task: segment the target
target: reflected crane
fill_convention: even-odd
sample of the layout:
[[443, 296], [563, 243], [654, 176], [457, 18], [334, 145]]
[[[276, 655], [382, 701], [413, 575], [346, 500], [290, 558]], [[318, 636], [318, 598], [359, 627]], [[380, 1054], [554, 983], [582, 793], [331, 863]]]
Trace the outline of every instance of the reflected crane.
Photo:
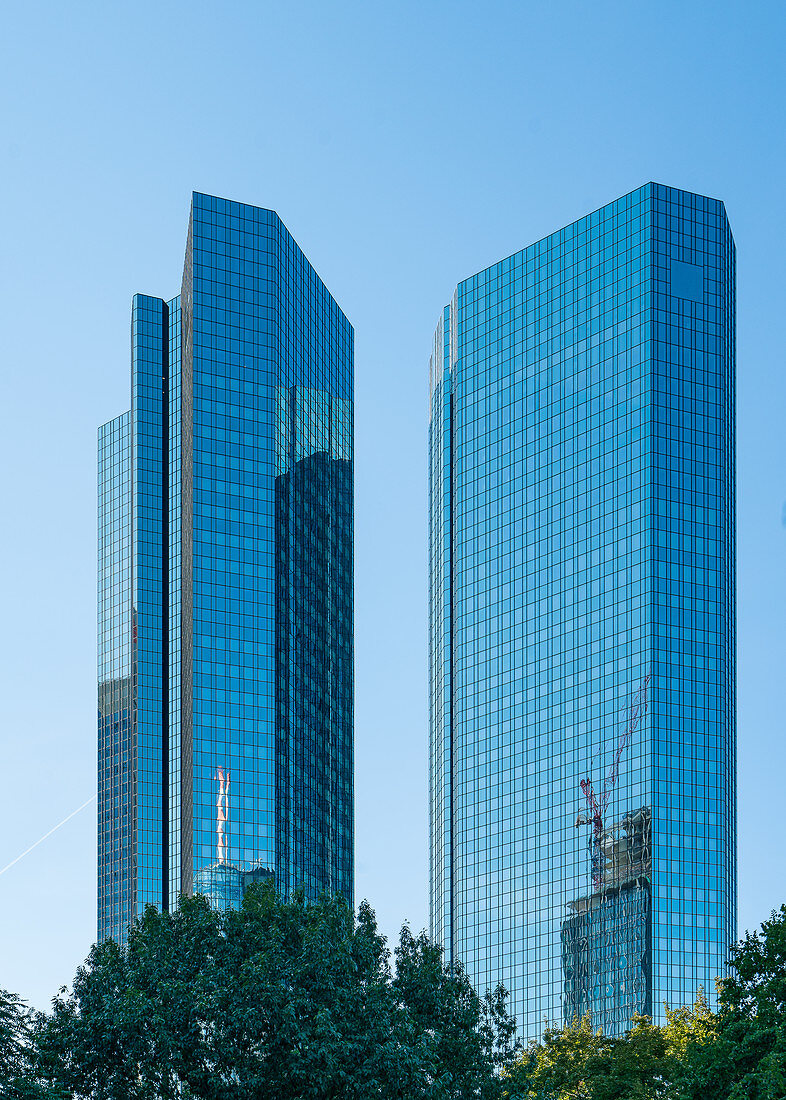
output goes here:
[[628, 710], [625, 726], [617, 745], [614, 758], [605, 776], [602, 792], [598, 798], [589, 777], [582, 779], [580, 783], [581, 790], [585, 797], [589, 808], [588, 817], [577, 816], [576, 827], [585, 824], [592, 824], [591, 857], [592, 883], [594, 891], [599, 891], [603, 884], [603, 839], [605, 831], [604, 819], [610, 798], [618, 779], [621, 756], [647, 711], [647, 692], [651, 674], [648, 672], [644, 680], [634, 695]]

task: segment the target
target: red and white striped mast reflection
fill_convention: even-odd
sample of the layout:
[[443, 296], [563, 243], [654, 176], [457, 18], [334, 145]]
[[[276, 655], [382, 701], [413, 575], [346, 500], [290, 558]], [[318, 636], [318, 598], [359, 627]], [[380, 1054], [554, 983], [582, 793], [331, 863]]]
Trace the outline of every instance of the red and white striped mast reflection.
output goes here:
[[230, 774], [228, 770], [224, 774], [224, 768], [218, 767], [216, 778], [219, 785], [217, 795], [216, 806], [217, 862], [224, 865], [227, 861], [227, 838], [225, 829], [229, 816], [229, 806]]

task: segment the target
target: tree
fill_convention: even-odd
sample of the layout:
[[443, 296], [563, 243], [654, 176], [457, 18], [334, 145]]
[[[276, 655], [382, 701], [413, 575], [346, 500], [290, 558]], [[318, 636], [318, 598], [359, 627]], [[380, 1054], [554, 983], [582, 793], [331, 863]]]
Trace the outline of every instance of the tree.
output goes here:
[[644, 1016], [635, 1016], [632, 1028], [619, 1038], [604, 1036], [600, 1030], [593, 1031], [589, 1014], [561, 1029], [547, 1029], [540, 1043], [532, 1043], [520, 1058], [511, 1064], [503, 1074], [504, 1094], [512, 1100], [650, 1100], [682, 1100], [692, 1061], [715, 1037], [716, 1019], [701, 992], [694, 1006], [666, 1012], [667, 1022], [660, 1027]]
[[668, 1045], [662, 1029], [652, 1024], [647, 1017], [637, 1017], [632, 1028], [623, 1039], [610, 1038], [592, 1028], [589, 1015], [561, 1029], [547, 1029], [540, 1043], [532, 1043], [521, 1057], [509, 1067], [504, 1076], [505, 1096], [515, 1100], [624, 1100], [655, 1100], [665, 1095], [664, 1086], [668, 1070]]
[[392, 976], [389, 953], [368, 904], [361, 905], [357, 919], [341, 899], [282, 902], [270, 888], [251, 887], [238, 911], [215, 913], [203, 898], [186, 898], [171, 915], [150, 908], [131, 930], [127, 947], [110, 942], [94, 947], [67, 995], [63, 993], [38, 1029], [38, 1065], [43, 1078], [81, 1100], [254, 1100], [260, 1098], [311, 1100], [387, 1098], [443, 1100], [493, 1099], [501, 1094], [496, 1069], [512, 1046], [513, 1024], [507, 1015], [503, 990], [481, 1001], [461, 968], [444, 966], [439, 950], [423, 935], [415, 937], [405, 928], [396, 952], [397, 974]]
[[416, 938], [405, 924], [395, 953], [397, 973], [392, 985], [418, 1031], [429, 1036], [429, 1061], [432, 1066], [430, 1090], [422, 1095], [432, 1097], [496, 1097], [500, 1095], [497, 1073], [516, 1052], [515, 1020], [508, 1015], [504, 987], [498, 986], [480, 1001], [460, 963], [448, 968], [443, 965], [442, 952], [423, 932]]
[[19, 1095], [18, 1089], [20, 1080], [28, 1071], [29, 1032], [28, 1013], [23, 1001], [15, 994], [0, 988], [0, 1083], [9, 1096], [14, 1097]]
[[533, 1041], [503, 1072], [503, 1096], [512, 1100], [538, 1100], [542, 1097], [551, 1100], [583, 1100], [592, 1096], [587, 1081], [588, 1070], [593, 1060], [601, 1056], [608, 1050], [609, 1044], [600, 1031], [593, 1031], [589, 1015], [585, 1015], [581, 1020], [577, 1019], [564, 1028], [547, 1028], [540, 1042]]
[[732, 975], [719, 983], [719, 1006], [715, 1026], [715, 1042], [687, 1044], [681, 1084], [684, 1100], [781, 1100], [786, 1094], [786, 906], [782, 906], [757, 932], [750, 933], [732, 949]]
[[26, 1026], [24, 1006], [19, 997], [0, 988], [0, 1081], [10, 1081], [18, 1074], [20, 1066], [25, 1057], [25, 1038]]
[[47, 1089], [38, 1082], [34, 1068], [35, 1038], [35, 1017], [21, 998], [15, 994], [0, 988], [0, 1095], [6, 1100], [43, 1100], [44, 1096], [55, 1100], [59, 1093]]

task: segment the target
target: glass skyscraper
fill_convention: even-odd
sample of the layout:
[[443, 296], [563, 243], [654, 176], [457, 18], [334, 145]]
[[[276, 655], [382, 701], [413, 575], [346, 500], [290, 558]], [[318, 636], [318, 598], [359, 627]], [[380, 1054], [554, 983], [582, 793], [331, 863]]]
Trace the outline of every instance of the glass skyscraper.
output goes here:
[[192, 200], [181, 293], [170, 301], [138, 294], [133, 301], [131, 409], [99, 430], [98, 733], [98, 938], [120, 937], [147, 903], [170, 909], [180, 893], [205, 893], [216, 907], [237, 905], [248, 882], [272, 878], [283, 895], [302, 884], [311, 898], [323, 891], [353, 897], [353, 329], [275, 212], [195, 193]]
[[664, 1005], [690, 1002], [701, 985], [711, 999], [736, 933], [735, 652], [735, 246], [721, 201], [650, 183], [460, 283], [437, 328], [430, 368], [430, 753], [432, 933], [482, 990], [500, 980], [508, 989], [521, 1034], [529, 1038], [589, 1011], [594, 1025], [613, 1035], [627, 1028], [635, 1011], [661, 1017]]

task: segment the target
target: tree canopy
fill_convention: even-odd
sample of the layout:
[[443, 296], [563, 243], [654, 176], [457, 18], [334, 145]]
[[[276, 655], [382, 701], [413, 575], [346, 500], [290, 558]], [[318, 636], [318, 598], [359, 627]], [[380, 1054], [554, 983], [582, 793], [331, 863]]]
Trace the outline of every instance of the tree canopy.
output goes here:
[[326, 898], [308, 905], [301, 896], [286, 904], [269, 889], [252, 887], [238, 911], [214, 912], [203, 898], [185, 898], [173, 914], [162, 914], [151, 907], [134, 927], [124, 948], [111, 941], [94, 947], [68, 993], [56, 1000], [52, 1014], [40, 1023], [37, 1038], [39, 1069], [45, 1081], [74, 1097], [95, 1100], [168, 1100], [173, 1097], [212, 1100], [368, 1098], [373, 1097], [440, 1100], [499, 1095], [495, 1069], [511, 1054], [514, 1028], [501, 990], [481, 1001], [461, 968], [446, 968], [439, 950], [425, 937], [403, 929], [392, 974], [388, 949], [367, 903], [361, 906], [356, 920], [344, 901]]
[[786, 906], [782, 906], [758, 931], [748, 934], [732, 951], [732, 967], [730, 976], [719, 984], [719, 1005], [712, 1042], [696, 1045], [689, 1049], [681, 1083], [685, 1100], [782, 1100], [786, 1095]]
[[712, 1041], [716, 1019], [701, 994], [693, 1007], [667, 1012], [667, 1022], [660, 1027], [646, 1017], [637, 1017], [629, 1031], [621, 1038], [606, 1036], [592, 1028], [589, 1015], [561, 1029], [547, 1029], [539, 1042], [534, 1042], [503, 1071], [503, 1097], [513, 1100], [677, 1100], [683, 1096], [684, 1071], [695, 1050]]
[[692, 1006], [667, 1011], [663, 1026], [641, 1017], [618, 1039], [594, 1030], [589, 1017], [546, 1030], [541, 1039], [520, 1050], [502, 988], [479, 998], [461, 966], [447, 966], [437, 945], [404, 927], [392, 960], [369, 905], [362, 904], [356, 918], [342, 900], [326, 898], [308, 905], [301, 894], [285, 903], [268, 887], [252, 887], [238, 911], [215, 912], [202, 897], [185, 898], [171, 915], [149, 908], [122, 946], [110, 941], [94, 947], [69, 990], [62, 990], [50, 1013], [32, 1014], [16, 995], [0, 990], [0, 1096], [14, 1100], [343, 1100], [744, 1100], [782, 1100], [786, 1095], [786, 906], [733, 949], [731, 975], [718, 985], [718, 1011], [711, 1011], [702, 993]]
[[607, 1037], [593, 1030], [589, 1016], [561, 1029], [547, 1029], [540, 1041], [531, 1045], [503, 1071], [504, 1095], [512, 1100], [691, 1100], [783, 1100], [786, 1095], [786, 905], [756, 932], [749, 934], [731, 950], [731, 975], [718, 983], [718, 1011], [712, 1013], [701, 991], [694, 1006], [665, 1010], [666, 1022], [659, 1027], [646, 1018], [637, 1018], [630, 1030], [620, 1038]]
[[0, 1096], [7, 1100], [42, 1100], [46, 1097], [56, 1100], [60, 1094], [55, 1090], [40, 1086], [35, 1064], [36, 1049], [35, 1042], [35, 1017], [19, 996], [4, 989], [0, 989]]

